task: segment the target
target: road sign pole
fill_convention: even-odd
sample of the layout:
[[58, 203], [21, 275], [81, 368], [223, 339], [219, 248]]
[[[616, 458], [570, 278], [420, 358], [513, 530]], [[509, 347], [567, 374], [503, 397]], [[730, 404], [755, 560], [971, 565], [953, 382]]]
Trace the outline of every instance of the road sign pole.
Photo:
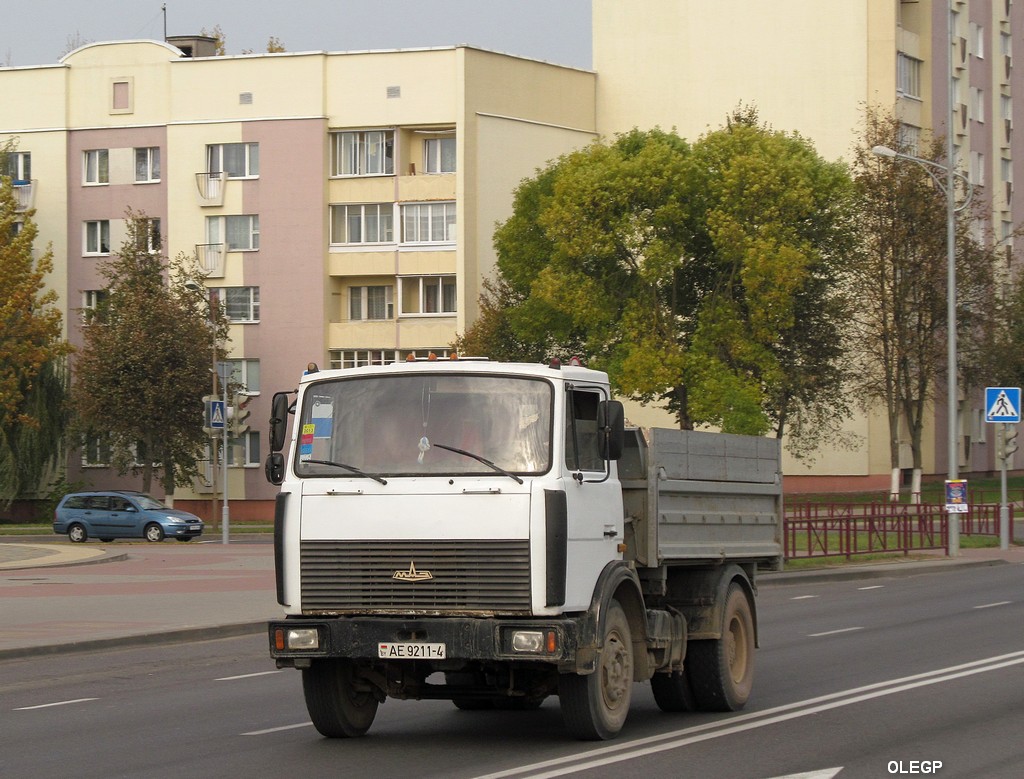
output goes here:
[[223, 472], [223, 494], [222, 517], [222, 544], [229, 544], [229, 509], [228, 452], [228, 377], [226, 363], [221, 363], [225, 368], [225, 374], [222, 378], [224, 410], [224, 418], [222, 448]]

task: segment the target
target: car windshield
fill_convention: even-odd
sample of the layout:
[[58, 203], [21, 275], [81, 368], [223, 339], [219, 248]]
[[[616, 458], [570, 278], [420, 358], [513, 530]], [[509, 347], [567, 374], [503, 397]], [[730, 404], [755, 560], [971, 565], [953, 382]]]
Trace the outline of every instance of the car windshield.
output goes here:
[[147, 495], [138, 495], [133, 497], [143, 510], [150, 510], [167, 508], [161, 502]]
[[503, 475], [543, 473], [550, 467], [553, 389], [547, 381], [513, 376], [420, 374], [345, 378], [319, 382], [306, 390], [300, 418], [300, 443], [295, 469], [300, 476], [336, 476], [377, 478], [400, 475]]

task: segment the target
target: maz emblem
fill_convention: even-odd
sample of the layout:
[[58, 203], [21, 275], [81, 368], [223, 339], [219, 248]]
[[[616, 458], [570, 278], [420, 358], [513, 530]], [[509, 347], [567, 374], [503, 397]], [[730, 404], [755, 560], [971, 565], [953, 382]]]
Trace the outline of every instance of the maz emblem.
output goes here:
[[431, 580], [433, 577], [431, 572], [427, 571], [418, 571], [415, 567], [414, 562], [410, 562], [409, 570], [401, 570], [395, 571], [392, 578], [399, 581], [416, 582]]

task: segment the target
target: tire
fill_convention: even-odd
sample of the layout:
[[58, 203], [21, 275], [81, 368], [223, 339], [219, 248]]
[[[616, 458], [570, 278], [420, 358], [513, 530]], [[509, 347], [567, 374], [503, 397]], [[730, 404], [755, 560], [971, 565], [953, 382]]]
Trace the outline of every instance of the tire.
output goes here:
[[69, 540], [74, 543], [84, 543], [88, 538], [88, 534], [84, 526], [78, 523], [74, 523], [68, 527], [67, 533]]
[[698, 708], [704, 711], [737, 711], [745, 705], [752, 689], [754, 673], [754, 631], [751, 607], [745, 590], [736, 582], [728, 588], [724, 611], [721, 639], [693, 642], [688, 648], [686, 666], [687, 677]]
[[182, 542], [190, 542], [192, 539], [192, 537], [176, 537], [175, 541]]
[[358, 737], [366, 734], [374, 719], [379, 703], [373, 692], [356, 690], [354, 666], [350, 660], [314, 660], [310, 668], [302, 670], [303, 689], [308, 713], [316, 729], [324, 736], [330, 738]]
[[164, 531], [160, 525], [155, 523], [149, 523], [144, 530], [144, 536], [147, 542], [160, 542], [164, 540]]
[[628, 620], [620, 604], [614, 598], [609, 604], [605, 621], [603, 646], [599, 653], [596, 672], [586, 675], [562, 674], [559, 679], [560, 706], [566, 728], [575, 737], [582, 740], [607, 740], [615, 737], [624, 725], [629, 710], [633, 681], [633, 648]]
[[110, 543], [114, 541], [114, 538], [105, 537], [100, 539], [103, 543]]
[[651, 680], [652, 691], [657, 705], [663, 712], [691, 712], [697, 710], [697, 705], [687, 677], [685, 672], [680, 671], [667, 674], [656, 673]]

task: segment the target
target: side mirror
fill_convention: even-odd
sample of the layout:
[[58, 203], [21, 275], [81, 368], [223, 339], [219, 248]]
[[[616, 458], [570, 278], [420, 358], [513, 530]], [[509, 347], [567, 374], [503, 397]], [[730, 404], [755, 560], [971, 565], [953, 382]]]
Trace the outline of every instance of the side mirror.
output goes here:
[[268, 481], [275, 485], [279, 485], [283, 483], [284, 479], [284, 469], [285, 463], [283, 454], [278, 451], [268, 455], [265, 465], [265, 474]]
[[604, 457], [609, 460], [617, 460], [621, 458], [624, 446], [624, 409], [621, 401], [609, 400], [599, 403], [597, 417], [599, 446]]
[[280, 392], [273, 394], [270, 423], [270, 448], [272, 452], [280, 452], [284, 447], [287, 425], [287, 419], [289, 404], [287, 393]]

